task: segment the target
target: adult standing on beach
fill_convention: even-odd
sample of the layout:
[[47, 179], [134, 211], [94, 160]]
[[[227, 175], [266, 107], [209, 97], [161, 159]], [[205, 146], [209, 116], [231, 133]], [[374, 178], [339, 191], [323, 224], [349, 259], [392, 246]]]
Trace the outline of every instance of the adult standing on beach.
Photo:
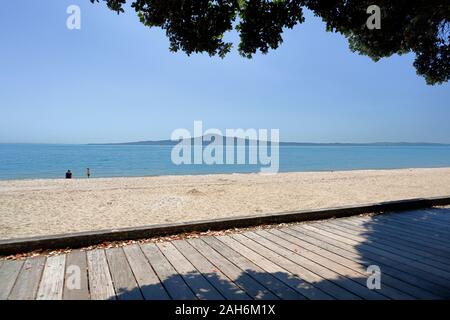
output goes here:
[[90, 169], [89, 166], [86, 170], [87, 178], [89, 179], [91, 174], [90, 173]]

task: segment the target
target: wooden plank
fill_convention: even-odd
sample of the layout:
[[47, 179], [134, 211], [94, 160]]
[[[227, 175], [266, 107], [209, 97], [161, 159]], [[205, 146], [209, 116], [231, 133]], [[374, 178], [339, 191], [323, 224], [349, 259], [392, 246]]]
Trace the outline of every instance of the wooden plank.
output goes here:
[[[352, 260], [345, 251], [343, 255], [339, 248], [334, 247], [334, 249], [328, 248], [326, 249], [317, 244], [318, 240], [310, 237], [304, 237], [299, 234], [296, 236], [286, 232], [286, 230], [274, 229], [270, 229], [266, 231], [295, 245], [320, 255], [323, 257], [348, 267], [358, 272], [367, 278], [367, 267], [372, 264]], [[432, 294], [417, 287], [397, 279], [384, 272], [382, 276], [383, 285], [381, 290], [386, 293], [384, 294], [394, 299], [409, 299], [412, 297], [419, 299], [441, 299], [443, 298]], [[386, 286], [393, 288], [386, 292]], [[398, 289], [401, 293], [399, 294], [394, 291]], [[408, 296], [404, 296], [403, 292]], [[295, 250], [295, 247], [291, 248]]]
[[241, 269], [236, 266], [222, 256], [210, 247], [203, 241], [198, 238], [196, 239], [187, 239], [188, 242], [228, 277], [239, 286], [249, 295], [254, 299], [263, 300], [274, 300], [279, 299], [270, 291], [252, 278]]
[[401, 213], [401, 216], [412, 216], [427, 217], [435, 220], [450, 221], [450, 207], [446, 206], [448, 207], [438, 207], [424, 208], [419, 210], [415, 210], [405, 211]]
[[316, 232], [312, 232], [303, 228], [284, 228], [280, 231], [313, 244], [321, 248], [362, 264], [367, 267], [371, 265], [378, 265], [381, 269], [383, 275], [389, 275], [407, 284], [408, 287], [413, 288], [408, 292], [414, 292], [414, 296], [425, 299], [429, 299], [444, 298], [449, 296], [450, 292], [444, 287], [433, 283], [417, 276], [417, 274], [409, 270], [408, 266], [398, 264], [390, 260], [374, 254], [367, 252], [362, 253], [352, 246], [346, 244], [332, 239]]
[[[391, 232], [395, 235], [400, 235], [413, 241], [423, 241], [424, 238], [429, 242], [436, 244], [432, 247], [442, 245], [441, 239], [436, 238], [431, 235], [427, 232], [418, 231], [413, 227], [402, 227], [396, 226], [388, 220], [382, 219], [371, 219], [364, 217], [359, 218], [345, 219], [337, 219], [338, 221], [342, 221], [350, 223], [355, 225], [376, 228]], [[443, 252], [448, 252], [447, 248], [444, 246]]]
[[236, 240], [228, 236], [220, 236], [216, 238], [228, 246], [228, 247], [233, 248], [242, 254], [260, 267], [266, 272], [270, 274], [292, 288], [305, 297], [309, 299], [334, 300], [335, 298], [319, 289], [309, 282], [298, 276], [298, 274], [294, 274], [271, 261], [266, 257], [252, 250]]
[[408, 237], [411, 239], [416, 239], [416, 241], [421, 241], [433, 247], [448, 253], [450, 252], [450, 250], [441, 239], [432, 236], [428, 233], [418, 231], [413, 228], [399, 227], [389, 221], [380, 219], [376, 218], [378, 219], [365, 220], [373, 226], [371, 227], [377, 227], [392, 231], [394, 235], [397, 234]]
[[450, 257], [450, 253], [447, 248], [441, 249], [441, 241], [436, 244], [434, 239], [430, 239], [423, 235], [412, 234], [412, 233], [405, 229], [405, 230], [394, 228], [387, 223], [385, 224], [380, 224], [376, 222], [375, 223], [369, 220], [365, 220], [361, 218], [362, 219], [349, 219], [345, 221], [345, 223], [357, 226], [366, 226], [367, 228], [368, 223], [370, 228], [374, 228], [381, 229], [392, 237], [406, 241], [417, 247], [423, 248], [423, 250], [432, 250], [441, 256]]
[[42, 274], [46, 260], [44, 256], [37, 256], [39, 257], [28, 258], [25, 262], [19, 274], [16, 282], [8, 298], [8, 299], [13, 300], [32, 300], [36, 299], [37, 292], [41, 279]]
[[281, 281], [252, 262], [217, 239], [209, 236], [201, 238], [215, 250], [223, 255], [227, 259], [243, 270], [261, 284], [268, 288], [281, 299], [292, 300], [303, 300], [306, 298], [285, 284]]
[[450, 221], [446, 220], [447, 221], [440, 220], [429, 216], [425, 217], [419, 213], [419, 215], [415, 213], [407, 214], [393, 214], [383, 217], [388, 220], [419, 228], [420, 229], [424, 229], [429, 230], [447, 238], [450, 237]]
[[92, 300], [115, 300], [116, 297], [105, 252], [103, 249], [97, 249], [88, 251], [87, 252], [88, 272], [89, 284], [90, 292]]
[[448, 238], [450, 235], [450, 222], [445, 222], [435, 221], [435, 219], [431, 220], [425, 220], [417, 218], [413, 218], [409, 219], [400, 219], [398, 220], [411, 225], [418, 226], [416, 225], [423, 226], [428, 228], [432, 228], [434, 232], [438, 233], [440, 235], [445, 236]]
[[359, 274], [350, 269], [323, 258], [323, 257], [303, 250], [297, 253], [289, 250], [274, 242], [274, 237], [270, 240], [259, 235], [253, 232], [245, 232], [246, 233], [242, 234], [269, 249], [299, 265], [303, 266], [307, 268], [325, 279], [333, 281], [334, 283], [347, 290], [355, 295], [365, 299], [376, 300], [387, 300], [387, 297], [373, 290], [367, 288], [365, 279], [362, 279]]
[[439, 214], [444, 210], [439, 208], [432, 208], [430, 209], [424, 209], [408, 211], [396, 212], [389, 212], [385, 214], [375, 215], [375, 217], [387, 217], [385, 218], [397, 217], [397, 216], [403, 219], [407, 219], [416, 218], [438, 221], [446, 222], [450, 221], [450, 215], [446, 214]]
[[47, 258], [44, 268], [36, 299], [39, 300], [61, 300], [62, 298], [64, 287], [65, 266], [66, 258], [65, 254], [60, 255], [52, 256]]
[[[395, 268], [396, 266], [400, 268], [400, 271], [407, 272], [411, 275], [419, 277], [426, 281], [433, 283], [437, 287], [446, 292], [450, 292], [449, 287], [445, 284], [445, 280], [412, 265], [409, 260], [398, 258], [396, 255], [387, 253], [383, 251], [372, 248], [368, 246], [337, 235], [333, 233], [313, 227], [309, 225], [304, 225], [300, 226], [296, 226], [293, 228], [307, 229], [317, 234], [324, 235], [329, 238], [331, 238], [332, 243], [342, 243], [346, 244], [348, 249], [358, 252], [364, 258], [368, 256], [372, 259], [394, 267]], [[399, 266], [399, 262], [401, 264], [401, 268]]]
[[[412, 217], [419, 218], [437, 220], [439, 221], [441, 218], [440, 219], [441, 214], [439, 214], [439, 210], [443, 210], [442, 209], [436, 208], [427, 208], [429, 209], [424, 208], [424, 209], [417, 210], [413, 210], [398, 212], [389, 212], [385, 214], [382, 214], [387, 217], [392, 216], [400, 216], [400, 217], [408, 219]], [[443, 215], [442, 219], [445, 219], [445, 215]]]
[[64, 287], [63, 300], [90, 300], [90, 295], [88, 285], [88, 277], [87, 270], [88, 272], [86, 253], [86, 251], [76, 250], [67, 254], [66, 259], [65, 283]]
[[155, 273], [147, 259], [142, 252], [140, 248], [137, 244], [134, 244], [123, 247], [124, 251], [134, 275], [137, 282], [141, 290], [144, 299], [149, 300], [169, 300], [170, 298], [160, 281], [158, 277]]
[[4, 260], [0, 268], [0, 300], [6, 300], [8, 297], [14, 285], [23, 265], [24, 261], [20, 260]]
[[450, 237], [449, 230], [450, 221], [445, 221], [441, 220], [437, 217], [427, 217], [425, 218], [411, 214], [390, 214], [386, 215], [380, 215], [373, 217], [378, 221], [382, 222], [389, 221], [398, 226], [403, 225], [407, 225], [414, 229], [421, 230], [425, 229], [430, 231], [435, 232], [439, 235]]
[[147, 243], [140, 246], [143, 252], [147, 258], [161, 281], [161, 282], [173, 300], [196, 300], [196, 297], [184, 281], [182, 277], [178, 274], [174, 268], [157, 247], [154, 243]]
[[382, 248], [377, 244], [373, 242], [358, 242], [348, 237], [347, 234], [328, 226], [315, 224], [302, 226], [311, 230], [315, 230], [326, 233], [335, 239], [357, 247], [361, 250], [366, 250], [401, 263], [403, 263], [428, 274], [430, 281], [433, 281], [438, 284], [443, 283], [443, 284], [448, 283], [450, 279], [446, 279], [447, 273], [439, 269], [432, 267], [410, 258], [406, 257], [406, 253], [402, 254], [400, 250]]
[[158, 243], [157, 246], [179, 274], [181, 275], [186, 283], [200, 300], [224, 300], [224, 298], [205, 278], [177, 249], [172, 243], [168, 242]]
[[369, 241], [363, 237], [356, 236], [344, 231], [339, 230], [336, 226], [324, 223], [322, 224], [311, 224], [311, 227], [318, 228], [322, 230], [325, 230], [351, 241], [351, 243], [360, 247], [364, 246], [366, 248], [384, 256], [391, 257], [402, 263], [406, 263], [430, 273], [432, 273], [436, 279], [439, 279], [450, 285], [450, 273], [433, 265], [420, 261], [424, 259], [405, 250], [404, 250], [381, 244], [375, 241]]
[[424, 209], [420, 211], [431, 218], [432, 218], [437, 221], [448, 222], [450, 221], [450, 207], [440, 208], [434, 207], [436, 208], [428, 209]]
[[426, 212], [426, 210], [420, 210], [422, 211], [413, 212], [405, 214], [400, 215], [392, 214], [386, 215], [386, 218], [395, 219], [406, 222], [416, 224], [432, 227], [438, 228], [438, 230], [445, 231], [448, 235], [450, 224], [450, 220], [444, 219], [445, 220], [439, 219], [439, 215], [431, 215]]
[[[296, 255], [302, 256], [334, 271], [358, 283], [363, 286], [364, 290], [368, 290], [367, 285], [367, 273], [358, 265], [357, 269], [352, 262], [349, 266], [347, 260], [346, 263], [342, 263], [342, 260], [334, 260], [329, 257], [318, 254], [313, 250], [309, 250], [312, 248], [306, 248], [303, 246], [298, 245], [298, 240], [295, 244], [266, 230], [262, 230], [260, 231], [255, 231], [256, 234], [288, 250]], [[373, 291], [391, 299], [405, 299], [410, 300], [415, 298], [398, 290], [386, 284], [383, 277], [383, 287], [379, 290]], [[373, 298], [363, 295], [364, 298]]]
[[282, 268], [311, 284], [315, 287], [321, 290], [328, 295], [333, 297], [336, 299], [347, 299], [358, 300], [360, 297], [337, 285], [328, 279], [322, 277], [309, 269], [297, 264], [290, 260], [266, 248], [260, 244], [241, 234], [232, 235], [232, 238], [238, 241], [250, 249], [260, 254], [269, 260], [278, 265]]
[[394, 216], [390, 216], [392, 217], [381, 219], [379, 217], [374, 221], [381, 221], [389, 223], [390, 226], [400, 229], [405, 229], [416, 234], [420, 236], [425, 236], [436, 241], [446, 241], [450, 240], [450, 236], [445, 228], [429, 226], [423, 225], [425, 224], [416, 223], [398, 219]]
[[109, 267], [113, 282], [117, 299], [120, 300], [144, 300], [139, 287], [135, 279], [122, 248], [117, 248], [107, 249], [105, 253], [108, 261]]
[[412, 246], [407, 238], [401, 238], [396, 241], [393, 241], [386, 237], [390, 233], [385, 233], [382, 228], [376, 228], [356, 226], [347, 224], [343, 222], [329, 221], [323, 224], [324, 226], [331, 227], [347, 234], [349, 238], [359, 241], [371, 242], [377, 245], [381, 248], [386, 248], [386, 250], [399, 250], [403, 251], [406, 257], [409, 257], [415, 260], [422, 261], [425, 257], [426, 259], [425, 263], [444, 270], [448, 269], [448, 263], [450, 260], [443, 260], [446, 262], [439, 261], [434, 257], [438, 256], [438, 252], [434, 250], [430, 252], [430, 250], [426, 251], [416, 245]]
[[360, 226], [347, 221], [338, 220], [334, 221], [330, 221], [329, 223], [353, 232], [357, 235], [365, 237], [370, 237], [370, 239], [382, 244], [391, 245], [398, 248], [401, 248], [417, 255], [427, 259], [428, 262], [437, 262], [438, 266], [443, 264], [447, 266], [447, 269], [450, 262], [450, 257], [440, 256], [441, 252], [437, 250], [430, 248], [427, 249], [413, 242], [407, 238], [397, 236], [397, 237], [390, 232], [386, 232], [383, 228], [372, 228], [369, 226]]
[[[450, 273], [446, 269], [446, 265], [439, 262], [429, 261], [421, 257], [416, 254], [409, 252], [407, 248], [394, 244], [399, 241], [396, 241], [393, 243], [382, 244], [377, 241], [372, 241], [369, 234], [364, 237], [360, 238], [369, 238], [365, 241], [365, 245], [379, 249], [390, 254], [395, 254], [398, 258], [407, 259], [411, 259], [414, 266], [436, 274], [444, 278], [450, 276]], [[322, 229], [325, 229], [337, 235], [345, 237], [352, 240], [356, 239], [355, 235], [350, 235], [344, 231], [338, 229], [338, 226], [332, 226], [324, 224], [325, 225], [317, 226]], [[424, 238], [422, 241], [426, 241]]]
[[185, 240], [177, 240], [172, 242], [175, 247], [187, 258], [198, 271], [202, 273], [205, 278], [228, 300], [251, 300], [251, 297], [247, 294], [222, 272], [211, 263]]

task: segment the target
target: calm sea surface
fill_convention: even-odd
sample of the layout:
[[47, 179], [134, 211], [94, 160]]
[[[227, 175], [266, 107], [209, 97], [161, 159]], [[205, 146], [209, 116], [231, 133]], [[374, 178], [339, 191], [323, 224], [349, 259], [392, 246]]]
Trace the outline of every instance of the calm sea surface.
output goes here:
[[[71, 169], [75, 178], [85, 177], [86, 166], [90, 168], [93, 177], [140, 176], [194, 174], [259, 172], [261, 167], [257, 165], [176, 165], [171, 162], [171, 146], [129, 145], [57, 145], [0, 144], [0, 179], [57, 178], [63, 177], [67, 169]], [[450, 146], [289, 146], [281, 146], [280, 151], [280, 172], [301, 171], [316, 171], [370, 169], [405, 168], [420, 167], [450, 167]]]

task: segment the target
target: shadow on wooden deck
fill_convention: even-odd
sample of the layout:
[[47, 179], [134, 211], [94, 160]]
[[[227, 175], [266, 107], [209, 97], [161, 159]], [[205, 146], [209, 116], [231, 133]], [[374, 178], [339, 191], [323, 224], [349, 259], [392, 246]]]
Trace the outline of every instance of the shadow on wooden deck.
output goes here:
[[[227, 276], [223, 275], [223, 270], [209, 273], [194, 272], [183, 274], [174, 274], [156, 284], [130, 289], [116, 288], [116, 298], [121, 299], [166, 299], [187, 300], [202, 299], [215, 300], [228, 299], [239, 300], [254, 299], [263, 300], [286, 299], [290, 300], [317, 299], [343, 299], [347, 300], [364, 299], [380, 300], [387, 299], [450, 299], [450, 250], [448, 246], [450, 239], [450, 208], [436, 208], [435, 209], [410, 212], [402, 214], [388, 214], [369, 217], [357, 217], [329, 220], [291, 226], [279, 229], [260, 230], [252, 232], [245, 232], [235, 238], [221, 237], [205, 237], [196, 241], [203, 241], [232, 262], [232, 257], [217, 246], [218, 240], [226, 240], [227, 250], [232, 249], [256, 265], [264, 271], [259, 273], [253, 269], [246, 269], [233, 277], [233, 270], [227, 270]], [[255, 259], [239, 249], [248, 249], [264, 258]], [[368, 286], [376, 287], [378, 276], [380, 288], [371, 290]]]
[[[136, 243], [125, 246], [105, 249], [75, 250], [69, 253], [47, 257], [39, 256], [16, 261], [0, 260], [0, 299], [77, 299], [164, 300], [168, 299], [185, 300], [274, 300], [278, 299], [297, 300], [317, 299], [322, 300], [340, 299], [345, 300], [367, 299], [372, 300], [395, 299], [450, 299], [450, 208], [434, 208], [370, 216], [359, 216], [285, 225], [272, 228], [259, 228], [217, 236], [202, 236], [180, 240], [161, 242]], [[80, 271], [81, 286], [77, 289], [69, 289], [72, 267]]]

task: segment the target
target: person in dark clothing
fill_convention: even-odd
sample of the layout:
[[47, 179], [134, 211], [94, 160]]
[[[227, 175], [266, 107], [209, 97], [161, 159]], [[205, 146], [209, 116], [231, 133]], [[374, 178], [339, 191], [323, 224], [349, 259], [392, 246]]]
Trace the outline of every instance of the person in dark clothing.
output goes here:
[[71, 170], [68, 170], [65, 175], [65, 178], [68, 179], [72, 179], [72, 174]]
[[90, 172], [90, 168], [87, 168], [86, 170], [87, 178], [90, 178], [91, 173]]

